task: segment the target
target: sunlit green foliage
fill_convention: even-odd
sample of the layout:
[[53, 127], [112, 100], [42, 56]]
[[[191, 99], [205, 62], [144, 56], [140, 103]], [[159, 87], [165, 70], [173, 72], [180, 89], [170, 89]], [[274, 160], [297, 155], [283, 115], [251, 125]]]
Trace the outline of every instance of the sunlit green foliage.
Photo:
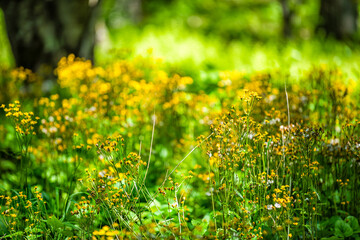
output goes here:
[[316, 33], [319, 7], [319, 1], [287, 1], [294, 12], [292, 39], [281, 38], [282, 25], [280, 1], [200, 0], [144, 1], [142, 16], [125, 10], [129, 1], [105, 0], [97, 28], [100, 38], [96, 51], [95, 63], [71, 54], [60, 59], [56, 68], [47, 70], [54, 73], [54, 81], [27, 69], [13, 67], [3, 23], [0, 16], [0, 114], [0, 239], [11, 239], [356, 239], [360, 238], [360, 194], [360, 119], [359, 52], [354, 42], [338, 42]]
[[[2, 143], [10, 148], [2, 150], [1, 235], [15, 239], [43, 237], [56, 239], [73, 238], [113, 239], [120, 238], [187, 238], [266, 239], [340, 237], [356, 237], [358, 233], [359, 171], [359, 103], [357, 82], [350, 80], [338, 69], [323, 65], [313, 67], [298, 76], [300, 84], [276, 71], [251, 72], [227, 71], [219, 72], [214, 84], [205, 92], [195, 85], [198, 80], [168, 72], [169, 66], [153, 56], [149, 50], [146, 57], [127, 58], [108, 60], [104, 66], [94, 66], [88, 61], [70, 55], [61, 59], [56, 70], [58, 88], [51, 95], [35, 97], [30, 91], [20, 94], [15, 92], [12, 99], [2, 106]], [[35, 75], [21, 69], [10, 70], [8, 85], [20, 76], [25, 79], [32, 78], [28, 88], [40, 81]]]

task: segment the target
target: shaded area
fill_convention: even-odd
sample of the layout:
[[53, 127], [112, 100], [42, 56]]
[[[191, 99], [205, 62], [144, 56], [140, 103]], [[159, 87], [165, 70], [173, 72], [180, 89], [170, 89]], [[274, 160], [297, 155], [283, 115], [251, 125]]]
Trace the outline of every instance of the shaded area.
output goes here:
[[97, 5], [89, 6], [89, 1], [85, 0], [77, 1], [47, 1], [25, 0], [23, 1], [1, 1], [0, 5], [4, 13], [7, 31], [13, 55], [17, 66], [22, 66], [36, 71], [47, 65], [51, 67], [55, 66], [61, 57], [70, 53], [74, 53], [78, 56], [93, 59], [93, 50], [95, 42], [95, 22], [98, 14]]

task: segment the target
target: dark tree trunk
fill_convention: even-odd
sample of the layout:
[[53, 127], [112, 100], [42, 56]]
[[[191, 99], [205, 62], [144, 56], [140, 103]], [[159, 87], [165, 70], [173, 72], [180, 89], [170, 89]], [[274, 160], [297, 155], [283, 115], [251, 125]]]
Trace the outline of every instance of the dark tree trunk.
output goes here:
[[339, 39], [343, 39], [350, 38], [356, 33], [357, 29], [357, 23], [358, 13], [357, 4], [356, 0], [321, 0], [320, 14], [321, 18], [320, 28], [324, 29], [327, 35], [332, 35]]
[[4, 12], [7, 31], [12, 50], [17, 66], [21, 66], [36, 71], [41, 67], [45, 65], [55, 66], [59, 59], [63, 56], [73, 53], [77, 56], [83, 57], [89, 59], [93, 59], [93, 51], [95, 40], [95, 22], [99, 3], [89, 7], [89, 0], [50, 0], [46, 1], [30, 0], [0, 0], [0, 6]]
[[289, 0], [280, 0], [281, 5], [282, 9], [282, 14], [283, 20], [282, 22], [283, 26], [282, 30], [283, 36], [287, 38], [291, 37], [292, 33], [292, 20], [294, 12], [290, 8], [288, 1]]

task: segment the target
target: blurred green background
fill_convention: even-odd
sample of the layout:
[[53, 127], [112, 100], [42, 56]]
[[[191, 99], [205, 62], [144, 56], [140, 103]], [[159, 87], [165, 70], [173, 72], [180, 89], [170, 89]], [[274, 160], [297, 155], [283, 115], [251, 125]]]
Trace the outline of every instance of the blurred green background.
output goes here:
[[[7, 67], [22, 65], [36, 71], [43, 68], [44, 63], [51, 63], [53, 68], [59, 58], [72, 52], [80, 56], [93, 59], [98, 64], [105, 64], [109, 59], [148, 54], [148, 50], [152, 48], [152, 54], [170, 64], [172, 69], [182, 74], [210, 81], [215, 71], [234, 69], [242, 71], [280, 70], [291, 75], [295, 78], [301, 71], [309, 69], [312, 65], [325, 64], [339, 67], [351, 78], [358, 78], [359, 60], [358, 2], [351, 0], [208, 0], [97, 0], [75, 1], [47, 1], [43, 3], [32, 0], [23, 0], [11, 3], [1, 2], [2, 11], [0, 15], [0, 57], [1, 65]], [[22, 39], [22, 45], [12, 55], [7, 29], [11, 39]], [[26, 61], [17, 60], [25, 49], [34, 48], [28, 55]]]

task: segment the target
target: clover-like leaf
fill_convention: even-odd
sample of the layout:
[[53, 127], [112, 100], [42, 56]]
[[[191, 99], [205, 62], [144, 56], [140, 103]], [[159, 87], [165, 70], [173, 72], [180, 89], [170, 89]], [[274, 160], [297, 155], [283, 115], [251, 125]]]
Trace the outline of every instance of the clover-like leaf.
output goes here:
[[353, 231], [355, 231], [360, 230], [360, 228], [359, 224], [358, 219], [352, 216], [349, 216], [345, 218], [345, 222], [348, 224], [349, 224]]
[[350, 225], [346, 223], [346, 222], [342, 220], [338, 220], [335, 224], [335, 236], [342, 237], [348, 237], [352, 235], [353, 234], [353, 230], [350, 226]]

